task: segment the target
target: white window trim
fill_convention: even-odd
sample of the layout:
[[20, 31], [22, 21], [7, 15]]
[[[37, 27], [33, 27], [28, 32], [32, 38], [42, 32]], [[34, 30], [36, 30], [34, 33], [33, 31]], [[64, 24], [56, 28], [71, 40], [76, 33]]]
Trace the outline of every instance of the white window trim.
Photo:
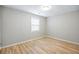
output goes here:
[[[31, 32], [35, 32], [40, 30], [40, 18], [38, 16], [33, 16], [31, 17]], [[36, 21], [34, 21], [35, 23], [33, 23], [33, 20], [36, 20]], [[36, 26], [37, 28], [34, 28]], [[32, 19], [35, 18], [35, 19]], [[38, 20], [38, 21], [37, 21]], [[34, 29], [33, 28], [34, 28]]]

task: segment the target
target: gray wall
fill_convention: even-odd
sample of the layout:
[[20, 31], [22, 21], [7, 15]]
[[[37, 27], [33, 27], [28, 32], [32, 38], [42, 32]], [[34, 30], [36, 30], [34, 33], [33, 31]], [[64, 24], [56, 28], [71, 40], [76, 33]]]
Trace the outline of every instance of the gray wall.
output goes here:
[[77, 12], [72, 12], [63, 14], [58, 16], [52, 17], [52, 16], [47, 19], [47, 27], [48, 31], [47, 29], [48, 34], [52, 36], [61, 38], [69, 41], [78, 42], [79, 44], [79, 11], [75, 11]]
[[0, 48], [2, 45], [2, 34], [1, 36], [2, 32], [2, 7], [0, 7]]
[[[33, 15], [34, 14], [28, 13], [24, 13], [26, 12], [19, 11], [12, 9], [6, 8], [2, 8], [3, 10], [3, 16], [2, 14], [3, 18], [3, 35], [2, 33], [3, 39], [3, 46], [12, 44], [13, 43], [27, 40], [32, 38], [41, 36], [45, 34], [45, 30], [44, 32], [45, 28], [45, 18], [40, 16], [37, 16], [38, 17], [40, 18], [40, 31], [35, 32], [31, 32], [31, 16], [33, 16]], [[37, 15], [34, 15], [35, 17]]]

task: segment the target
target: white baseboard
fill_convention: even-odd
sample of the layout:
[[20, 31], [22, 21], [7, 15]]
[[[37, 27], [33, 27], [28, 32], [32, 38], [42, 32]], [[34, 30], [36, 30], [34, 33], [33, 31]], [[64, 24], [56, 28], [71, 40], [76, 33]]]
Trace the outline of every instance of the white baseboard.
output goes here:
[[40, 37], [31, 38], [33, 39], [28, 39], [28, 40], [15, 43], [5, 46], [4, 46], [0, 48], [5, 48], [13, 46], [20, 44], [27, 42], [34, 40], [40, 39], [46, 37], [44, 36], [38, 36]]
[[51, 35], [47, 35], [47, 37], [58, 40], [70, 43], [77, 45], [79, 45], [79, 43], [75, 42], [74, 42], [67, 40], [57, 37], [55, 37]]

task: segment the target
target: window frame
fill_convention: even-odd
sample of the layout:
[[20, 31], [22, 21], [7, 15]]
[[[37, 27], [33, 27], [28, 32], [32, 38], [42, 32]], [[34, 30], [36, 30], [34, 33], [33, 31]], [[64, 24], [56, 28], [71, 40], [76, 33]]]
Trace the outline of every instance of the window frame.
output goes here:
[[[40, 18], [38, 16], [31, 16], [31, 32], [35, 32], [40, 30]], [[37, 28], [34, 28], [34, 27], [37, 27]], [[34, 29], [33, 29], [34, 28]]]

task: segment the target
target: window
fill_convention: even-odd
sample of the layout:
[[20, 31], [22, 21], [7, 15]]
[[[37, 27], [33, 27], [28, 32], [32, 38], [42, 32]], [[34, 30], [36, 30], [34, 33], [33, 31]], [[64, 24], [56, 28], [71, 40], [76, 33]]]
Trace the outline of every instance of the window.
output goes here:
[[40, 19], [38, 17], [34, 16], [32, 17], [31, 18], [31, 32], [38, 31], [39, 31], [40, 23]]

